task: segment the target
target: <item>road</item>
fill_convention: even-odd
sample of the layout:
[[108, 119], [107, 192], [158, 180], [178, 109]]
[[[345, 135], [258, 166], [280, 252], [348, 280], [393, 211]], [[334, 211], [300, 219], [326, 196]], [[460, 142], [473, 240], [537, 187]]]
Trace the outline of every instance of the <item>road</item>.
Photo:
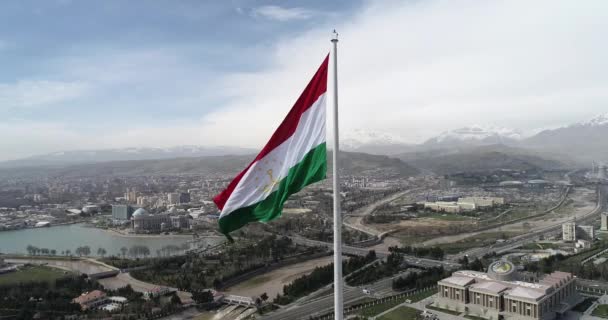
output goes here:
[[[314, 300], [310, 300], [299, 304], [290, 305], [285, 308], [276, 311], [261, 318], [263, 319], [268, 320], [277, 320], [288, 319], [292, 320], [303, 319], [308, 319], [311, 315], [324, 313], [333, 309], [334, 301], [334, 295], [332, 294], [321, 297]], [[344, 286], [343, 299], [345, 305], [356, 301], [362, 299], [366, 296], [360, 288]]]
[[[448, 269], [455, 269], [461, 266], [457, 263], [452, 261], [442, 261], [424, 258], [420, 258], [408, 255], [404, 255], [404, 261], [412, 266], [424, 268], [437, 267], [442, 266]], [[326, 242], [297, 237], [290, 237], [294, 243], [310, 246], [325, 246], [331, 250], [333, 247], [333, 243]], [[364, 256], [371, 250], [368, 248], [363, 248], [344, 245], [342, 247], [343, 254], [350, 255], [357, 255]], [[390, 253], [387, 251], [376, 251], [376, 256], [382, 259], [386, 258]]]
[[362, 221], [365, 216], [369, 215], [374, 212], [377, 208], [393, 201], [408, 194], [421, 189], [422, 188], [416, 188], [409, 190], [398, 192], [366, 206], [356, 210], [352, 213], [345, 214], [343, 224], [348, 227], [368, 234], [374, 236], [378, 237], [382, 237], [387, 232], [380, 231], [368, 225], [363, 224]]
[[[451, 261], [457, 261], [466, 255], [470, 258], [475, 257], [481, 257], [491, 252], [495, 252], [499, 254], [512, 250], [526, 243], [536, 240], [542, 235], [547, 235], [560, 232], [563, 224], [560, 222], [522, 235], [511, 238], [504, 244], [481, 248], [475, 248], [450, 257]], [[595, 208], [591, 211], [578, 217], [576, 221], [582, 224], [592, 221], [597, 218], [602, 211], [606, 209], [606, 203], [608, 195], [608, 185], [597, 185], [597, 203]]]

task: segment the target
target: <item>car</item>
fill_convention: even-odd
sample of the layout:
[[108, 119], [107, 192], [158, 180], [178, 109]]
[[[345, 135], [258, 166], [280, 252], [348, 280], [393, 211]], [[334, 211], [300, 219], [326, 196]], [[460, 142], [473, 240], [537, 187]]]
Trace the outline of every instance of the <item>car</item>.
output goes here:
[[371, 290], [369, 289], [364, 288], [362, 291], [364, 294], [369, 295], [371, 294]]

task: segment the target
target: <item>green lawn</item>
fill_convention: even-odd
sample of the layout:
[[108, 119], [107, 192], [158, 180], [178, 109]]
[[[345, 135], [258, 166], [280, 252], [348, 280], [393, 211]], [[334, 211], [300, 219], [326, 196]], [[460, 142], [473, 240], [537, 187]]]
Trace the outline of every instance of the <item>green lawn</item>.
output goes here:
[[602, 317], [603, 318], [608, 318], [608, 305], [604, 304], [600, 304], [602, 305], [598, 305], [594, 310], [593, 309], [592, 316]]
[[410, 307], [404, 306], [402, 306], [378, 318], [380, 320], [413, 320], [417, 318], [417, 316], [420, 312], [417, 310]]
[[45, 266], [27, 266], [17, 271], [1, 275], [0, 276], [0, 285], [9, 285], [28, 282], [41, 281], [49, 282], [53, 283], [56, 279], [64, 277], [66, 274], [61, 270]]

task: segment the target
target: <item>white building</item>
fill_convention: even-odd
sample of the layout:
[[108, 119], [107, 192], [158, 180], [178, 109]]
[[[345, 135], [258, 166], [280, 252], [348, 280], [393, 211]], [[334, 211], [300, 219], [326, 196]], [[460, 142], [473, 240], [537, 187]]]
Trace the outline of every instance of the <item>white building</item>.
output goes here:
[[163, 214], [157, 214], [153, 215], [148, 213], [145, 209], [139, 208], [134, 212], [131, 220], [132, 222], [132, 229], [136, 232], [154, 232], [165, 231], [163, 230], [171, 225], [171, 220], [169, 215]]
[[573, 222], [567, 222], [562, 225], [562, 230], [563, 240], [566, 241], [572, 242], [576, 241], [576, 224]]
[[178, 193], [168, 193], [167, 196], [168, 203], [173, 205], [178, 204], [179, 204], [180, 200], [180, 194]]
[[601, 226], [600, 231], [608, 231], [608, 212], [603, 212], [601, 215]]

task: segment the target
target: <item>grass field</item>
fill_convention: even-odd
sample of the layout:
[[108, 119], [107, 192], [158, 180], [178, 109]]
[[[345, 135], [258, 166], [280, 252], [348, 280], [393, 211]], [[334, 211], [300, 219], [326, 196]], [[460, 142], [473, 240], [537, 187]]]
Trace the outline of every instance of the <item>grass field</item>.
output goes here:
[[9, 285], [21, 283], [38, 281], [53, 282], [57, 279], [65, 276], [66, 274], [61, 270], [49, 267], [43, 266], [27, 266], [17, 271], [6, 274], [0, 275], [0, 286], [5, 285]]
[[600, 304], [602, 305], [598, 305], [594, 310], [593, 309], [592, 316], [602, 317], [603, 318], [608, 318], [608, 305], [604, 304]]
[[406, 306], [402, 306], [378, 318], [380, 320], [414, 320], [420, 312], [420, 311], [417, 310]]

